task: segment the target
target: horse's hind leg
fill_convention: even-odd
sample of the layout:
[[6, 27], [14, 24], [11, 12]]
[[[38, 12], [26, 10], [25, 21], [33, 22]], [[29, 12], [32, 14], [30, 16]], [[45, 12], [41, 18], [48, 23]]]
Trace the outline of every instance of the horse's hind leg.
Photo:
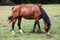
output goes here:
[[12, 34], [14, 35], [15, 34], [14, 31], [14, 26], [17, 19], [18, 18], [13, 18], [12, 27]]
[[20, 33], [24, 34], [22, 30], [21, 29], [21, 25], [20, 27], [22, 18], [20, 15], [18, 18], [18, 27], [20, 31]]

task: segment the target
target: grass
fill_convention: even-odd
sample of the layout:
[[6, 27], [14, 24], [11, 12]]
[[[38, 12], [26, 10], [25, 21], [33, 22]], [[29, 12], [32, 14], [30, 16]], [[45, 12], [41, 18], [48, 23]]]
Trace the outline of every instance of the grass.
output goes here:
[[[28, 20], [24, 19], [21, 24], [22, 30], [26, 33], [24, 34], [20, 34], [16, 23], [15, 28], [14, 32], [15, 30], [15, 35], [12, 35], [11, 30], [11, 24], [8, 24], [7, 17], [11, 15], [11, 10], [12, 6], [0, 6], [0, 40], [60, 40], [60, 4], [48, 4], [50, 5], [46, 4], [41, 6], [45, 9], [45, 10], [49, 16], [51, 20], [51, 29], [50, 30], [51, 38], [47, 38], [45, 34], [46, 33], [43, 34], [31, 33], [32, 30], [34, 25], [34, 20]], [[40, 22], [41, 30], [44, 32], [45, 32], [44, 29], [43, 20], [41, 18]], [[36, 32], [38, 29], [39, 28], [36, 28]], [[2, 7], [4, 8], [1, 8]]]

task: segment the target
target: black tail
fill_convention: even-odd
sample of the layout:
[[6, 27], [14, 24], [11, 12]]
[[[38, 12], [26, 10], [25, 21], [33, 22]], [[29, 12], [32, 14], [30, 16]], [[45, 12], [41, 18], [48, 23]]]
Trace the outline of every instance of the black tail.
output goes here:
[[13, 16], [9, 16], [8, 19], [10, 24], [13, 20]]
[[48, 27], [50, 27], [51, 23], [50, 22], [50, 18], [49, 17], [43, 8], [41, 8], [42, 18], [43, 18], [46, 23], [47, 21]]
[[[9, 16], [8, 19], [10, 24], [13, 20], [13, 16]], [[12, 11], [14, 8], [15, 7], [12, 7]]]

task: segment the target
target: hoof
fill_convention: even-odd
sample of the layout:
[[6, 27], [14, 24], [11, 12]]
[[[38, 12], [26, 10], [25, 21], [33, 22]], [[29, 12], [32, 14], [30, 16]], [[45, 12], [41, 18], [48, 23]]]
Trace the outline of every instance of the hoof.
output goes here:
[[47, 38], [50, 38], [50, 33], [49, 32], [46, 34]]
[[35, 31], [31, 31], [34, 33], [35, 33]]
[[12, 35], [15, 35], [14, 31], [12, 31]]
[[50, 35], [46, 35], [47, 38], [50, 38]]
[[19, 33], [24, 34], [22, 30], [19, 31], [21, 32]]

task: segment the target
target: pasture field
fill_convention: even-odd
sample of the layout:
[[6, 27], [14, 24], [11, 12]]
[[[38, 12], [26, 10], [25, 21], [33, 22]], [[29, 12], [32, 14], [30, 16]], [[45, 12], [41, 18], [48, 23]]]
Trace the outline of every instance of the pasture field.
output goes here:
[[[45, 33], [39, 33], [41, 34], [37, 33], [38, 29], [38, 26], [36, 29], [36, 33], [33, 33], [31, 32], [33, 28], [34, 24], [34, 20], [29, 20], [23, 19], [21, 24], [22, 30], [23, 30], [25, 34], [23, 34], [19, 33], [19, 30], [17, 26], [17, 21], [15, 27], [15, 28], [14, 32], [15, 30], [15, 35], [12, 35], [11, 28], [11, 23], [9, 24], [7, 19], [9, 15], [10, 16], [12, 13], [11, 12], [11, 8], [14, 6], [0, 6], [0, 40], [60, 40], [60, 4], [48, 4], [50, 5], [46, 4], [41, 6], [45, 9], [45, 10], [49, 16], [51, 21], [51, 27], [50, 32], [51, 38], [47, 38], [45, 34]], [[40, 22], [41, 30], [44, 32], [45, 32], [44, 29], [43, 20], [41, 18]]]

